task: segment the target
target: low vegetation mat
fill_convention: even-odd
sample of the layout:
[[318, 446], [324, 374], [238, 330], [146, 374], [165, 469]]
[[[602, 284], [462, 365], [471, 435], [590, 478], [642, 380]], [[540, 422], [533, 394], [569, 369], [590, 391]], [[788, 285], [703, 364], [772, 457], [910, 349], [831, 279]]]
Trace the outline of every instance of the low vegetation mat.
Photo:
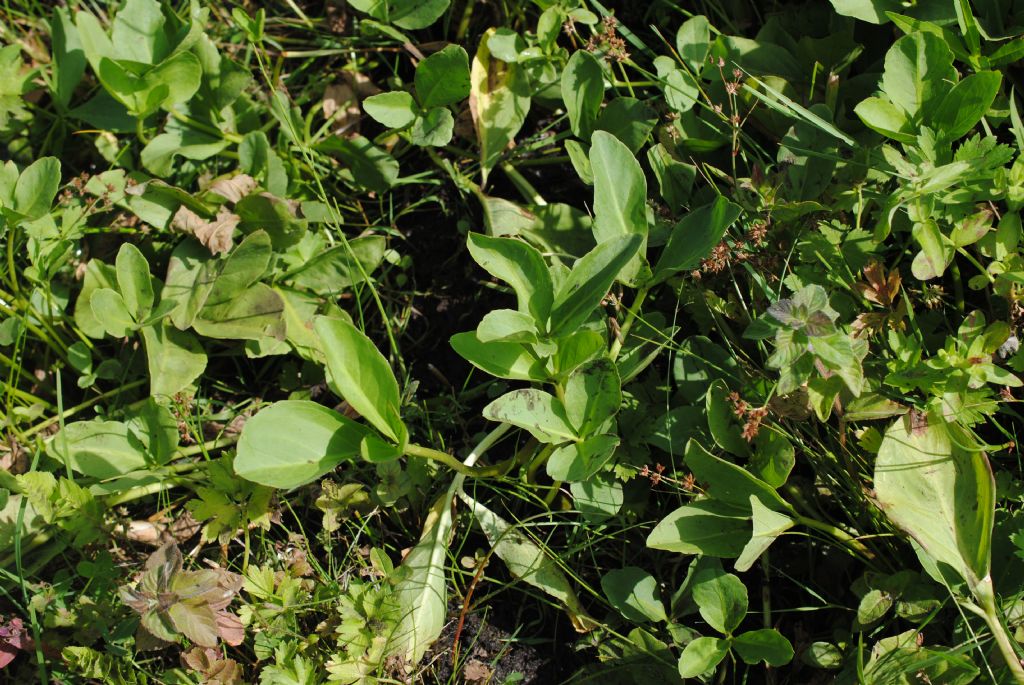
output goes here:
[[0, 8], [0, 412], [0, 680], [7, 682], [200, 685], [663, 683], [897, 685], [1024, 684], [1024, 471], [1018, 437], [1024, 368], [1023, 118], [1024, 3], [1014, 0], [655, 0], [648, 2], [581, 0], [72, 0], [56, 3], [9, 0]]

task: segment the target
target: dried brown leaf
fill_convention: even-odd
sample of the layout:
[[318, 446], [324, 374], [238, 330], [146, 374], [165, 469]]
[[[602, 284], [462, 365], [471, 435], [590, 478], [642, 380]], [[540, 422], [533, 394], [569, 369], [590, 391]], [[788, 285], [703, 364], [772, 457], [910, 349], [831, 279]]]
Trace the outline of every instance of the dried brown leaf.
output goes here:
[[215, 193], [225, 198], [232, 203], [236, 203], [249, 194], [256, 188], [257, 184], [256, 180], [247, 174], [242, 173], [229, 178], [223, 178], [216, 181], [211, 185], [210, 190]]

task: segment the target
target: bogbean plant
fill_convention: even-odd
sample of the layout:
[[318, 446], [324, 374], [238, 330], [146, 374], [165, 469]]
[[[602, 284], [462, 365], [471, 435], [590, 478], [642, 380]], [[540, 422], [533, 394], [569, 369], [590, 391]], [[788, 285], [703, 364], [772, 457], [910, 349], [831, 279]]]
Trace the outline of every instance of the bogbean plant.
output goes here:
[[[4, 47], [0, 128], [15, 158], [0, 170], [6, 265], [0, 336], [7, 373], [0, 534], [5, 594], [21, 617], [0, 623], [0, 669], [25, 652], [23, 671], [110, 682], [355, 683], [430, 678], [446, 624], [457, 622], [454, 652], [477, 584], [496, 581], [543, 599], [578, 632], [579, 676], [588, 679], [872, 683], [1024, 683], [1024, 495], [1016, 434], [1019, 349], [1024, 132], [1011, 66], [1024, 51], [1021, 11], [1009, 2], [784, 4], [756, 18], [664, 3], [642, 8], [566, 0], [519, 3], [499, 26], [469, 3], [461, 15], [445, 1], [349, 2], [347, 33], [331, 37], [296, 4], [254, 12], [129, 0], [105, 16], [79, 6], [36, 21], [50, 47]], [[477, 276], [500, 291], [496, 307], [483, 295], [449, 342], [477, 386], [449, 397], [423, 398], [393, 307], [409, 289], [402, 220], [425, 205], [404, 187], [446, 187], [426, 201], [461, 208], [462, 222], [432, 220], [431, 239], [463, 244]], [[362, 44], [382, 55], [348, 64], [347, 108], [318, 120], [324, 84], [308, 65]], [[466, 444], [431, 425], [429, 401], [475, 433]], [[482, 544], [465, 579], [451, 547], [473, 537]], [[108, 169], [64, 183], [83, 158], [106, 161]], [[149, 653], [182, 645], [180, 667]], [[288, 50], [300, 38], [346, 49]], [[83, 155], [69, 140], [94, 134], [95, 151]], [[314, 59], [286, 78], [284, 59]], [[209, 543], [208, 567], [185, 568]], [[357, 92], [362, 69], [382, 85]], [[177, 545], [197, 534], [200, 545], [186, 556]], [[72, 566], [47, 575], [59, 554]], [[390, 64], [403, 49], [414, 63]]]

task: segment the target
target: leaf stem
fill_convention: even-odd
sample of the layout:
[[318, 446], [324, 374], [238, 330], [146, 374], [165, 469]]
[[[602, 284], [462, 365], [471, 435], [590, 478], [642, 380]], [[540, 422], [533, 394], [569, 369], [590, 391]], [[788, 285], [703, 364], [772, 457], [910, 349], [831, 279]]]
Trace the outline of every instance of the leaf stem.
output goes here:
[[[412, 443], [407, 444], [404, 451], [406, 455], [428, 459], [444, 465], [453, 470], [464, 477], [484, 478], [497, 476], [505, 473], [509, 464], [509, 460], [482, 467], [473, 467], [477, 459], [507, 431], [512, 427], [508, 424], [503, 424], [490, 433], [485, 438], [470, 454], [464, 462], [445, 452]], [[510, 460], [516, 460], [514, 455]]]
[[524, 198], [534, 205], [544, 206], [548, 203], [533, 186], [514, 166], [507, 162], [503, 162], [499, 165], [502, 170]]
[[864, 545], [856, 538], [836, 526], [808, 517], [798, 515], [793, 518], [796, 523], [826, 533], [851, 550], [866, 559], [873, 559], [875, 555]]
[[637, 293], [632, 304], [628, 310], [626, 319], [620, 328], [619, 334], [613, 343], [609, 352], [610, 358], [614, 361], [619, 354], [641, 307], [649, 292], [649, 288], [641, 288]]
[[1018, 685], [1024, 685], [1024, 663], [1017, 651], [1005, 625], [998, 614], [990, 576], [986, 578], [973, 589], [973, 593], [981, 605], [981, 612], [975, 611], [970, 605], [964, 604], [970, 609], [983, 618], [988, 626], [996, 642], [1000, 652], [1013, 678]]

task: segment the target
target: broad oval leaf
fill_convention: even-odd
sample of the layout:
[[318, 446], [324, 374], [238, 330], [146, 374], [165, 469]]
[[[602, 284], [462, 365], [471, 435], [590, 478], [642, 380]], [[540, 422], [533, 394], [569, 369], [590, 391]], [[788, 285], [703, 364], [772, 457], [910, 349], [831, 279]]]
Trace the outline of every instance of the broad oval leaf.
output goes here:
[[712, 498], [741, 508], [749, 512], [750, 497], [755, 496], [764, 504], [775, 511], [786, 512], [792, 511], [790, 505], [778, 495], [774, 488], [757, 478], [745, 469], [713, 455], [706, 450], [695, 440], [691, 439], [687, 445], [685, 453], [685, 463], [692, 471], [699, 482], [707, 483], [707, 492]]
[[749, 457], [751, 452], [748, 442], [742, 435], [742, 428], [733, 409], [733, 402], [729, 399], [730, 389], [722, 379], [715, 379], [711, 384], [705, 397], [705, 406], [710, 434], [719, 448], [739, 457]]
[[342, 462], [357, 457], [360, 452], [360, 441], [369, 433], [365, 427], [324, 406], [306, 400], [284, 400], [264, 409], [248, 420], [243, 428], [234, 462], [235, 472], [241, 477], [260, 484], [283, 489], [291, 489], [310, 482], [329, 472]]
[[207, 357], [200, 342], [193, 333], [179, 330], [165, 321], [161, 321], [151, 326], [145, 326], [141, 330], [147, 356], [150, 379], [150, 394], [155, 397], [171, 397], [189, 386], [202, 375], [207, 363]]
[[739, 206], [729, 201], [723, 196], [719, 196], [715, 201], [692, 211], [675, 225], [654, 271], [656, 281], [661, 281], [680, 271], [696, 268], [700, 263], [722, 239], [726, 231], [739, 217], [742, 210]]
[[[646, 209], [647, 185], [642, 168], [629, 148], [613, 135], [605, 131], [595, 131], [592, 137], [590, 159], [594, 180], [594, 219], [593, 230], [596, 241], [600, 244], [623, 236], [638, 235], [646, 239], [648, 228]], [[621, 270], [618, 278], [628, 285], [636, 285], [644, 268], [642, 247], [640, 254]]]
[[955, 569], [973, 589], [989, 576], [995, 501], [995, 482], [987, 457], [983, 452], [966, 450], [974, 442], [963, 429], [930, 415], [926, 422], [915, 412], [894, 422], [886, 432], [876, 460], [874, 482], [878, 502], [889, 519], [913, 538], [934, 559]]
[[71, 467], [79, 473], [102, 480], [112, 478], [145, 468], [148, 463], [146, 457], [146, 446], [136, 437], [127, 424], [117, 421], [102, 421], [95, 420], [70, 423], [51, 440], [48, 446], [49, 451], [60, 461], [66, 458]]
[[516, 294], [519, 311], [533, 316], [541, 330], [545, 330], [554, 297], [550, 273], [539, 251], [521, 240], [510, 238], [497, 238], [471, 232], [467, 239], [467, 246], [472, 257], [481, 267], [493, 276], [509, 284]]
[[553, 337], [560, 337], [572, 333], [591, 316], [623, 269], [637, 253], [644, 241], [642, 236], [635, 234], [616, 238], [600, 244], [576, 262], [569, 275], [560, 285], [556, 294], [551, 316], [551, 333]]
[[730, 643], [726, 639], [710, 637], [699, 637], [686, 645], [680, 657], [678, 664], [679, 674], [684, 678], [694, 678], [706, 672], [711, 671], [724, 659], [729, 650]]
[[593, 132], [593, 128], [598, 116], [604, 95], [604, 74], [600, 63], [594, 55], [584, 50], [576, 50], [569, 59], [563, 71], [561, 81], [561, 94], [569, 118], [570, 128], [574, 135], [584, 140], [588, 140]]
[[58, 159], [54, 157], [43, 157], [32, 163], [21, 172], [14, 187], [13, 196], [13, 210], [30, 220], [38, 219], [50, 211], [51, 206], [60, 184], [61, 165]]
[[945, 140], [954, 141], [969, 133], [988, 111], [998, 93], [1001, 82], [1001, 73], [993, 71], [982, 71], [968, 76], [954, 86], [945, 96], [929, 119], [935, 129]]
[[414, 77], [416, 92], [421, 106], [425, 108], [442, 107], [456, 103], [470, 96], [470, 72], [468, 55], [461, 46], [450, 44], [439, 51], [429, 56], [417, 65]]
[[379, 431], [396, 443], [403, 444], [407, 436], [407, 431], [400, 415], [401, 403], [398, 384], [386, 360], [369, 338], [349, 322], [339, 319], [321, 316], [314, 319], [314, 330], [320, 338], [330, 378], [337, 392], [362, 416]]
[[768, 628], [745, 632], [733, 639], [733, 647], [736, 652], [745, 663], [753, 665], [763, 661], [768, 665], [778, 667], [789, 663], [794, 655], [794, 650], [789, 640], [776, 630]]
[[712, 557], [729, 558], [738, 556], [744, 550], [744, 542], [750, 535], [750, 515], [738, 508], [719, 501], [705, 499], [680, 507], [661, 520], [648, 536], [646, 543], [648, 547], [685, 554], [701, 554]]
[[108, 334], [116, 338], [122, 338], [131, 335], [136, 328], [136, 324], [121, 294], [111, 288], [101, 288], [94, 291], [90, 300], [90, 306], [94, 317]]
[[691, 581], [691, 589], [693, 598], [698, 607], [701, 617], [713, 628], [722, 634], [731, 635], [746, 615], [748, 604], [747, 588], [737, 576], [712, 567], [698, 572]]
[[403, 128], [412, 123], [416, 116], [416, 107], [412, 95], [404, 91], [390, 91], [367, 97], [363, 102], [363, 108], [368, 115], [381, 124], [390, 128]]
[[546, 443], [560, 443], [576, 439], [577, 435], [566, 415], [565, 409], [560, 401], [552, 395], [537, 389], [521, 389], [507, 393], [493, 401], [484, 408], [483, 415], [490, 420], [507, 423], [525, 429], [540, 441]]
[[548, 375], [543, 366], [528, 350], [521, 342], [486, 342], [480, 341], [475, 330], [454, 335], [450, 340], [451, 346], [457, 353], [476, 367], [496, 377], [514, 380], [524, 380], [541, 381], [546, 380]]
[[601, 587], [609, 601], [624, 617], [634, 622], [661, 621], [667, 620], [664, 604], [659, 596], [657, 582], [655, 578], [641, 568], [630, 566], [620, 569], [612, 570], [604, 575], [601, 580]]
[[471, 67], [471, 89], [469, 104], [479, 143], [484, 182], [489, 171], [497, 162], [522, 126], [530, 107], [531, 96], [529, 79], [523, 67], [516, 63], [506, 63], [492, 56], [488, 47], [488, 41], [497, 29], [489, 28], [480, 42]]
[[588, 362], [575, 369], [569, 376], [565, 384], [564, 402], [566, 414], [571, 424], [581, 436], [587, 436], [600, 428], [604, 423], [618, 412], [622, 399], [620, 379], [614, 363], [606, 358]]
[[154, 295], [149, 264], [145, 257], [136, 246], [130, 243], [123, 243], [119, 250], [116, 259], [116, 274], [119, 290], [128, 310], [136, 321], [142, 322], [146, 319], [152, 307], [154, 300]]
[[924, 115], [928, 108], [936, 105], [946, 93], [950, 83], [956, 82], [956, 73], [952, 65], [953, 55], [941, 37], [929, 33], [915, 32], [897, 40], [886, 54], [884, 70], [881, 83], [882, 90], [895, 105], [912, 118]]

